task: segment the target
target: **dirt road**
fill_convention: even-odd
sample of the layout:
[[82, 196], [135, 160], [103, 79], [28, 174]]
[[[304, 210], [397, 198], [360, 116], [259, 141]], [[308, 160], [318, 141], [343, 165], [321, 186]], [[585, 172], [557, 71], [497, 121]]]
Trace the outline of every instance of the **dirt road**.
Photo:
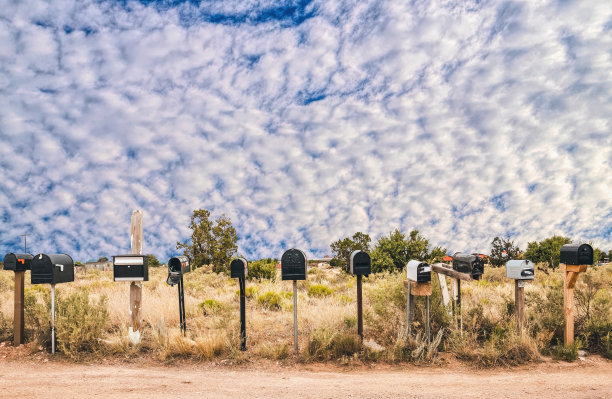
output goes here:
[[169, 366], [140, 366], [136, 364], [74, 364], [52, 361], [12, 360], [0, 359], [0, 398], [33, 398], [58, 399], [94, 397], [100, 398], [244, 398], [424, 398], [612, 398], [612, 362], [599, 358], [588, 357], [585, 361], [570, 364], [550, 361], [526, 367], [509, 369], [477, 370], [459, 365], [439, 367], [392, 366], [360, 367], [352, 370], [332, 365], [302, 365], [282, 367], [274, 363], [249, 365], [237, 367], [209, 364], [189, 364]]

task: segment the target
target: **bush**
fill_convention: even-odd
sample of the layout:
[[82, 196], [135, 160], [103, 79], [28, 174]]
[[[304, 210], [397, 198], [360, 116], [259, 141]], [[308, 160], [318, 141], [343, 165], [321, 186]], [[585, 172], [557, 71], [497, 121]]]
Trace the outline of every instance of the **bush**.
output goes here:
[[270, 291], [258, 296], [257, 301], [260, 306], [266, 309], [271, 310], [280, 310], [282, 307], [283, 297], [275, 291]]
[[320, 284], [314, 284], [309, 287], [308, 292], [308, 296], [313, 297], [325, 297], [331, 295], [333, 292], [333, 290], [324, 285]]
[[578, 357], [578, 352], [582, 344], [580, 340], [576, 338], [574, 344], [565, 346], [560, 343], [554, 348], [553, 353], [553, 359], [559, 360], [563, 360], [569, 362], [575, 361]]
[[81, 356], [82, 352], [96, 352], [99, 348], [99, 339], [103, 334], [105, 325], [108, 320], [109, 316], [107, 308], [107, 298], [104, 296], [95, 301], [90, 301], [87, 290], [82, 290], [73, 293], [67, 297], [57, 296], [56, 321], [56, 332], [58, 349], [72, 359], [77, 359]]
[[222, 315], [229, 312], [231, 309], [230, 305], [221, 302], [214, 299], [208, 299], [197, 305], [202, 309], [204, 316], [211, 315], [215, 316], [218, 315]]
[[251, 280], [256, 279], [260, 280], [265, 279], [275, 281], [276, 277], [276, 265], [277, 261], [268, 258], [260, 260], [251, 262], [247, 265], [249, 266], [247, 279]]
[[323, 360], [340, 359], [344, 357], [351, 356], [360, 351], [362, 346], [358, 335], [326, 328], [314, 331], [310, 338], [307, 348], [307, 353], [308, 357], [314, 360]]
[[39, 286], [33, 286], [24, 290], [24, 322], [25, 326], [24, 333], [26, 341], [34, 341], [45, 347], [50, 347], [51, 342], [50, 313], [51, 309], [50, 294], [50, 288]]

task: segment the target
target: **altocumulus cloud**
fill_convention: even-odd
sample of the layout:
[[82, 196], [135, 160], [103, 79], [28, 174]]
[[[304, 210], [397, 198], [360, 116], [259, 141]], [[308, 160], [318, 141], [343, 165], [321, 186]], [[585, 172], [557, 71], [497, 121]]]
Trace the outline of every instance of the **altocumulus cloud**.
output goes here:
[[21, 233], [29, 232], [32, 251], [67, 252], [82, 260], [129, 250], [129, 218], [133, 208], [145, 211], [145, 250], [163, 258], [173, 253], [175, 242], [189, 237], [188, 222], [193, 209], [204, 208], [229, 215], [238, 230], [240, 252], [250, 257], [278, 256], [292, 245], [318, 256], [329, 252], [329, 242], [361, 230], [377, 238], [397, 227], [405, 231], [415, 228], [448, 250], [488, 251], [492, 236], [509, 235], [522, 245], [557, 233], [591, 241], [605, 249], [612, 247], [612, 133], [612, 4], [608, 1], [554, 1], [534, 2], [492, 1], [106, 1], [68, 0], [49, 2], [23, 0], [5, 3], [0, 9], [0, 224], [0, 253], [19, 250]]

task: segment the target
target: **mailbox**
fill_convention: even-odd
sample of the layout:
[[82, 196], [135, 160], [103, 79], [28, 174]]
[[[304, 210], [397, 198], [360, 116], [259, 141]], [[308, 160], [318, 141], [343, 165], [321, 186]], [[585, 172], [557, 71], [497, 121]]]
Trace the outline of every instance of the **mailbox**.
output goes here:
[[567, 244], [562, 246], [560, 254], [560, 263], [568, 265], [593, 265], [593, 250], [591, 246], [587, 244]]
[[453, 270], [463, 273], [470, 274], [474, 279], [479, 280], [484, 272], [484, 261], [479, 255], [467, 254], [458, 252], [453, 255], [453, 259], [452, 264]]
[[248, 261], [242, 258], [237, 258], [232, 261], [230, 265], [230, 274], [231, 278], [246, 278], [248, 274]]
[[33, 255], [29, 254], [22, 254], [8, 253], [4, 258], [4, 270], [21, 271], [31, 270], [31, 260], [33, 259]]
[[353, 251], [350, 257], [350, 273], [353, 275], [364, 275], [368, 276], [371, 272], [371, 259], [368, 253], [360, 250], [355, 250], [357, 251]]
[[68, 254], [42, 254], [35, 255], [31, 261], [31, 284], [55, 284], [75, 281], [74, 280], [74, 267], [73, 260]]
[[119, 255], [113, 256], [113, 275], [114, 281], [149, 281], [148, 270], [148, 259], [145, 255], [131, 254], [127, 254], [125, 255]]
[[422, 282], [431, 282], [431, 266], [427, 263], [416, 260], [412, 260], [407, 263], [406, 269], [407, 273], [407, 278], [410, 280], [421, 283]]
[[509, 260], [506, 264], [506, 273], [508, 278], [520, 280], [534, 280], [534, 263], [528, 260]]
[[178, 256], [170, 259], [168, 263], [168, 274], [167, 283], [172, 286], [176, 284], [180, 281], [182, 275], [191, 271], [189, 258], [186, 256]]
[[303, 251], [293, 248], [284, 252], [281, 258], [281, 268], [282, 280], [306, 280], [308, 265], [307, 257]]

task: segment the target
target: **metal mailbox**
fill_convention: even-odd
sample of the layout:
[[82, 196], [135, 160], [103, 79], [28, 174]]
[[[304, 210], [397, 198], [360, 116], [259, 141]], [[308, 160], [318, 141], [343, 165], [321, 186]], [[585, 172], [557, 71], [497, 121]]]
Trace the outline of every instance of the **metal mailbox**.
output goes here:
[[242, 258], [237, 258], [232, 261], [230, 265], [230, 274], [231, 278], [246, 278], [248, 275], [248, 261]]
[[452, 264], [453, 270], [463, 273], [470, 274], [475, 280], [479, 280], [484, 272], [484, 260], [480, 256], [476, 255], [458, 252], [453, 255], [453, 259]]
[[148, 259], [145, 255], [131, 254], [127, 254], [125, 255], [119, 255], [113, 256], [113, 277], [114, 281], [149, 281], [148, 264]]
[[31, 262], [31, 284], [55, 284], [75, 281], [74, 280], [74, 265], [73, 260], [68, 254], [45, 254], [41, 253], [34, 256]]
[[172, 286], [176, 284], [181, 280], [181, 276], [191, 271], [189, 257], [185, 256], [172, 257], [168, 262], [168, 274], [167, 283]]
[[282, 280], [306, 280], [306, 276], [308, 267], [308, 263], [307, 258], [304, 252], [298, 249], [293, 248], [284, 252], [281, 258], [281, 270]]
[[417, 282], [431, 282], [431, 267], [428, 263], [415, 260], [410, 260], [407, 264], [406, 268], [407, 274], [407, 279]]
[[361, 250], [353, 251], [350, 257], [350, 273], [353, 275], [364, 275], [368, 276], [371, 272], [371, 258], [369, 254]]
[[562, 246], [560, 253], [560, 263], [568, 265], [593, 265], [593, 251], [592, 247], [588, 244], [567, 244]]
[[10, 253], [5, 255], [4, 260], [4, 270], [21, 271], [31, 270], [31, 260], [33, 259], [33, 255], [29, 254], [20, 254]]
[[508, 278], [520, 280], [534, 280], [534, 263], [528, 260], [509, 260], [506, 264], [506, 273]]

